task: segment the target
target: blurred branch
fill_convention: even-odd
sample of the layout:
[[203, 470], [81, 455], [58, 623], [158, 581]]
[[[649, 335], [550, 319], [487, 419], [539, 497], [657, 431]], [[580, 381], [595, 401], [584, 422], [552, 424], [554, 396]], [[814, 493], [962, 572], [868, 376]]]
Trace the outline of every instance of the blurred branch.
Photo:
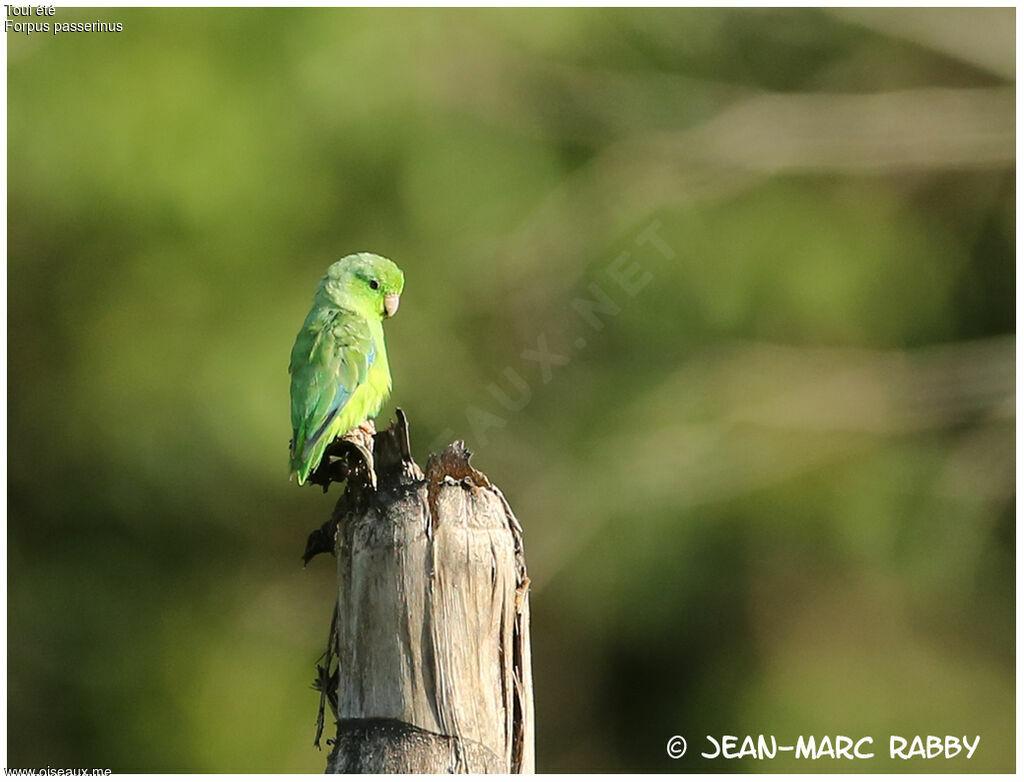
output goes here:
[[842, 349], [810, 349], [771, 345], [739, 345], [722, 367], [741, 376], [719, 379], [722, 383], [742, 394], [725, 420], [731, 424], [746, 423], [773, 428], [836, 432], [861, 432], [882, 436], [948, 427], [982, 415], [1012, 420], [1015, 383], [1015, 337], [1002, 337], [988, 340], [924, 348], [913, 352]]
[[695, 359], [622, 413], [621, 421], [677, 422], [686, 411], [711, 410], [676, 424], [638, 426], [595, 443], [585, 475], [571, 476], [580, 485], [630, 485], [629, 492], [596, 495], [600, 507], [581, 507], [571, 523], [573, 534], [562, 539], [535, 571], [550, 579], [605, 523], [621, 516], [643, 520], [646, 511], [664, 507], [679, 509], [727, 499], [780, 482], [878, 446], [878, 438], [947, 430], [962, 425], [975, 431], [1006, 423], [1005, 437], [970, 438], [970, 447], [958, 456], [961, 465], [965, 454], [987, 466], [984, 471], [959, 472], [955, 490], [943, 493], [961, 500], [1001, 503], [1013, 497], [1013, 450], [1004, 448], [1015, 414], [1015, 337], [1008, 337], [927, 348], [912, 352], [804, 348], [741, 342]]
[[555, 59], [524, 56], [523, 52], [491, 37], [481, 41], [479, 30], [472, 28], [450, 32], [460, 38], [456, 57], [438, 59], [436, 66], [419, 73], [423, 90], [437, 102], [468, 111], [495, 124], [548, 141], [555, 138], [587, 144], [602, 144], [629, 134], [649, 131], [653, 128], [676, 128], [689, 126], [709, 116], [743, 95], [747, 88], [727, 82], [655, 70], [632, 72], [599, 67], [583, 67]]
[[[1015, 340], [1014, 336], [934, 347], [909, 352], [842, 349], [812, 349], [742, 342], [730, 348], [715, 347], [715, 354], [695, 359], [647, 396], [636, 401], [625, 420], [656, 417], [668, 409], [704, 409], [710, 401], [721, 407], [696, 427], [703, 434], [692, 441], [688, 436], [692, 425], [637, 430], [607, 443], [608, 453], [640, 453], [640, 473], [655, 469], [655, 461], [666, 453], [692, 453], [695, 471], [681, 477], [694, 502], [739, 493], [761, 483], [745, 481], [729, 462], [749, 462], [750, 453], [740, 440], [761, 440], [763, 435], [788, 438], [792, 434], [827, 435], [813, 448], [788, 451], [784, 443], [763, 466], [763, 475], [776, 477], [804, 469], [809, 449], [812, 464], [819, 460], [814, 457], [851, 449], [877, 438], [941, 430], [971, 422], [1015, 419]], [[675, 493], [681, 485], [678, 473], [676, 479], [663, 485], [661, 492]], [[715, 452], [723, 448], [736, 454], [732, 459]]]
[[[1012, 87], [960, 89], [933, 88], [857, 95], [805, 93], [755, 95], [737, 103], [694, 130], [653, 138], [659, 152], [679, 165], [698, 161], [765, 173], [793, 170], [824, 172], [877, 172], [1003, 166], [1015, 161], [1015, 93]], [[635, 148], [649, 149], [650, 139], [643, 139]]]
[[518, 262], [506, 265], [522, 280], [522, 264], [534, 259], [538, 274], [562, 275], [561, 269], [545, 262], [554, 252], [560, 257], [592, 257], [605, 248], [608, 234], [640, 221], [661, 207], [729, 198], [769, 176], [795, 172], [819, 174], [874, 174], [971, 169], [1010, 168], [1015, 164], [1015, 95], [1013, 87], [960, 89], [921, 89], [860, 95], [823, 93], [757, 94], [738, 100], [705, 122], [687, 130], [635, 135], [612, 145], [564, 181], [507, 240], [507, 255]]
[[1013, 8], [863, 8], [829, 8], [830, 13], [846, 21], [858, 24], [882, 35], [903, 39], [974, 66], [1011, 81], [1015, 80], [1015, 12]]

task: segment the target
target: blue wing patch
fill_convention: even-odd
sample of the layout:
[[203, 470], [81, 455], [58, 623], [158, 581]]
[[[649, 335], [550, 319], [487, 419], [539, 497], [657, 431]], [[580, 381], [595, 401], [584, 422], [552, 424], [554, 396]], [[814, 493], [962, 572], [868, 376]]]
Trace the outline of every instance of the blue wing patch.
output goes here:
[[[350, 398], [355, 389], [348, 389], [339, 383], [337, 391], [323, 422], [311, 436], [306, 438], [302, 456], [305, 461], [308, 457], [325, 432], [334, 421]], [[372, 366], [376, 353], [376, 346], [372, 346], [366, 361], [366, 369]]]

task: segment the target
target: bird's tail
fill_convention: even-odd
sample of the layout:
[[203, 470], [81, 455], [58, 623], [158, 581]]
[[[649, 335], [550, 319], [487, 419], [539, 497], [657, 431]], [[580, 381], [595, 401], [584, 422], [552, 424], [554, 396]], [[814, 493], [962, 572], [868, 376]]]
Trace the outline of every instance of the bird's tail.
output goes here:
[[303, 485], [308, 477], [309, 469], [302, 462], [300, 457], [301, 451], [296, 448], [297, 433], [294, 433], [289, 445], [290, 446], [289, 459], [289, 481], [295, 478], [299, 486]]

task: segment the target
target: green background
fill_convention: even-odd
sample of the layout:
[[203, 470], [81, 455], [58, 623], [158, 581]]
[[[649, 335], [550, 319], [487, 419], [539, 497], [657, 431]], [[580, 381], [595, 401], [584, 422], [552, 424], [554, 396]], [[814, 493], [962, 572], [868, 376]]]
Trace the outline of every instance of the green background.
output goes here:
[[[57, 21], [122, 21], [123, 33], [8, 35], [8, 766], [106, 766], [118, 771], [321, 771], [326, 758], [311, 747], [317, 696], [309, 686], [326, 634], [335, 577], [330, 560], [298, 561], [306, 534], [328, 517], [334, 498], [287, 483], [287, 355], [319, 277], [337, 257], [365, 248], [394, 258], [407, 274], [401, 313], [386, 325], [397, 403], [409, 414], [417, 458], [458, 436], [509, 498], [524, 525], [533, 591], [538, 770], [1013, 770], [1014, 765], [1015, 367], [1014, 10], [626, 10], [58, 9]], [[763, 734], [789, 744], [800, 735], [874, 736], [876, 759], [862, 762], [702, 761], [704, 734]], [[889, 761], [888, 734], [981, 735], [973, 760]], [[596, 329], [578, 310], [596, 286], [614, 303]], [[664, 744], [676, 733], [691, 740], [684, 760], [668, 760]], [[540, 344], [562, 357], [549, 373], [528, 354]], [[632, 296], [613, 277], [615, 268], [647, 285]]]

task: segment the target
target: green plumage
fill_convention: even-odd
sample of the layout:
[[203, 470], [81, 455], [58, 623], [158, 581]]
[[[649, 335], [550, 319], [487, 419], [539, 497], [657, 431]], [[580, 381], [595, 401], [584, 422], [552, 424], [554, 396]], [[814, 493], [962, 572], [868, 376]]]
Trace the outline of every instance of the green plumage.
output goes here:
[[301, 486], [318, 466], [326, 448], [333, 440], [377, 415], [391, 391], [391, 379], [384, 341], [382, 319], [395, 313], [404, 284], [404, 274], [391, 260], [369, 253], [359, 253], [342, 258], [331, 266], [314, 294], [313, 305], [295, 341], [290, 360], [292, 438], [290, 460], [291, 471]]

